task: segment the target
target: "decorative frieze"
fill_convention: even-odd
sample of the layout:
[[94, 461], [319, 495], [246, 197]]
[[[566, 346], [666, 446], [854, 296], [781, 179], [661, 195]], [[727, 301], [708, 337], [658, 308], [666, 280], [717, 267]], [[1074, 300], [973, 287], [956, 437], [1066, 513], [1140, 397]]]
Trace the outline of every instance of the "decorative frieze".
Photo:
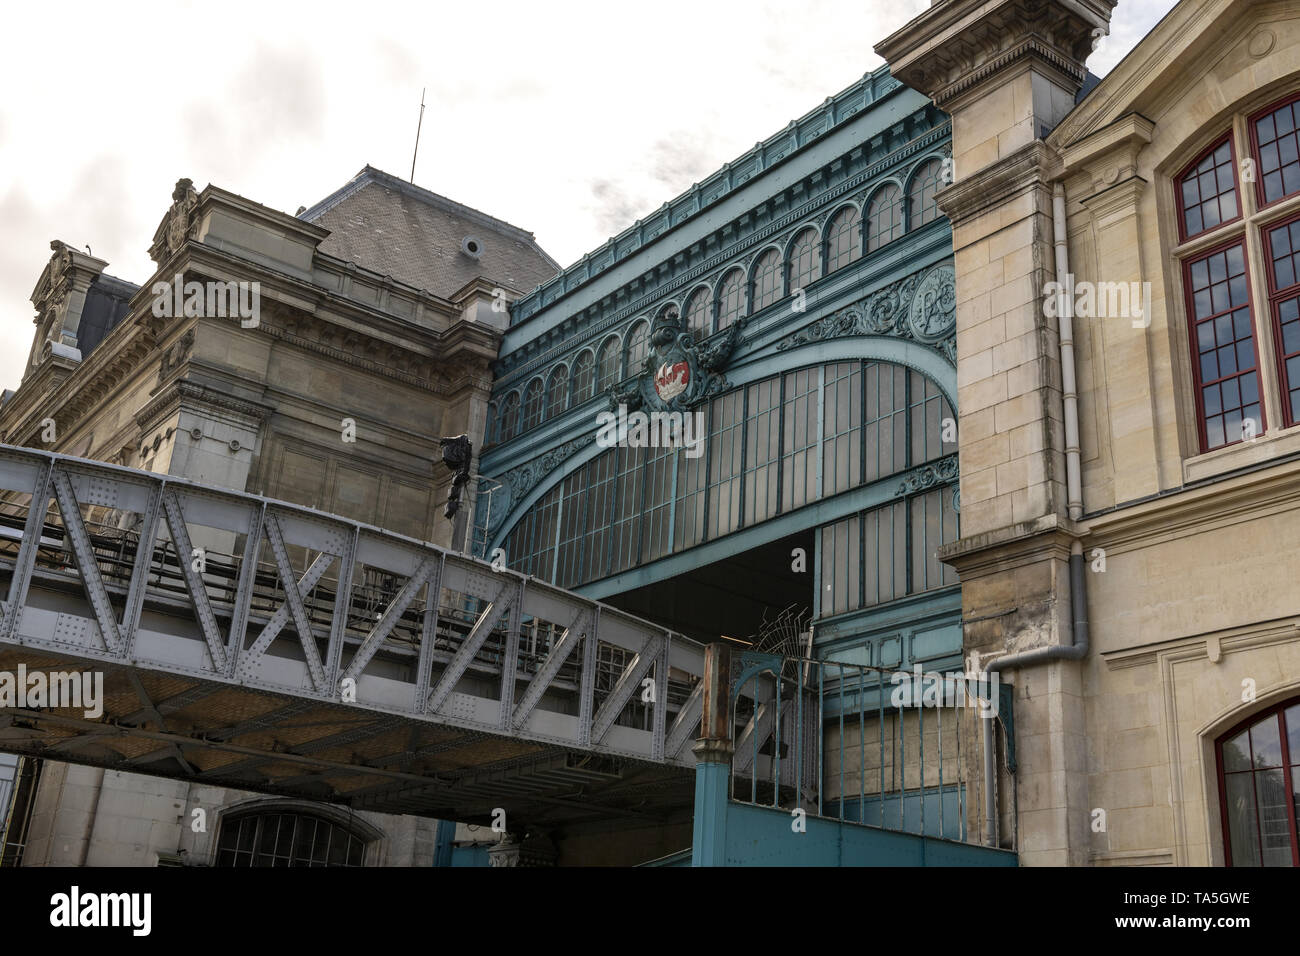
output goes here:
[[497, 493], [505, 495], [505, 502], [497, 500], [492, 507], [489, 531], [494, 531], [502, 524], [512, 504], [522, 501], [527, 495], [542, 479], [575, 453], [595, 441], [594, 431], [554, 448], [542, 455], [495, 478], [502, 486]]
[[909, 495], [954, 481], [958, 476], [958, 456], [954, 454], [922, 466], [905, 475], [896, 491], [896, 495]]
[[890, 336], [914, 341], [939, 352], [955, 367], [955, 276], [952, 264], [941, 264], [923, 272], [914, 273], [812, 323], [778, 342], [776, 348], [783, 351], [820, 341], [859, 335]]

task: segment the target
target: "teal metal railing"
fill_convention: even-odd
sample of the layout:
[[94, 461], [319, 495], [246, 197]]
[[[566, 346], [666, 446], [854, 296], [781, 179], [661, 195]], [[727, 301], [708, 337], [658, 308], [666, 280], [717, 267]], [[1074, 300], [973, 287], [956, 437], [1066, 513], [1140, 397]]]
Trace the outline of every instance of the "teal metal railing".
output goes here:
[[[753, 652], [732, 652], [730, 716], [733, 746], [730, 782], [731, 800], [886, 829], [967, 842], [989, 843], [984, 811], [984, 721], [1010, 718], [1001, 712], [1011, 701], [987, 675], [894, 670], [840, 662], [793, 658]], [[989, 785], [997, 787], [997, 771]]]

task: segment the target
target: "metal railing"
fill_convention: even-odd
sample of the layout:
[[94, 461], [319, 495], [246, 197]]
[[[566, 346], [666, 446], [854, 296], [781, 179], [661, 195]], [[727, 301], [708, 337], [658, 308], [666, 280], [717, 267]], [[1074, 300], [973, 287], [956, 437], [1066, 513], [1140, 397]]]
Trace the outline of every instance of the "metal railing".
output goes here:
[[973, 843], [991, 843], [984, 812], [986, 721], [996, 719], [999, 704], [996, 690], [973, 675], [929, 674], [839, 662], [786, 657], [750, 652], [733, 652], [731, 679], [732, 800], [887, 829]]

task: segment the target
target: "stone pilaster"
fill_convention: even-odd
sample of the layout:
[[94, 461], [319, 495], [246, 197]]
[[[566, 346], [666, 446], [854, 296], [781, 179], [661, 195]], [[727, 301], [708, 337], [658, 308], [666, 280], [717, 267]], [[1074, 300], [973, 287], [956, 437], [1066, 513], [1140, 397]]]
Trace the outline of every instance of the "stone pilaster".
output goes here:
[[[1062, 160], [1042, 139], [1069, 113], [1086, 74], [1084, 60], [1109, 23], [1113, 0], [948, 0], [935, 5], [877, 47], [894, 76], [929, 96], [952, 117], [954, 182], [937, 197], [953, 228], [957, 302], [958, 435], [961, 480], [961, 538], [940, 553], [961, 574], [965, 646], [977, 659], [1071, 642], [1068, 565], [1073, 526], [1068, 518], [1058, 325], [1043, 307], [1047, 284], [1055, 277], [1052, 219], [1053, 186]], [[1013, 672], [1020, 767], [1015, 784], [1022, 861], [1059, 864], [1086, 861], [1087, 785], [1078, 664], [1061, 661]]]

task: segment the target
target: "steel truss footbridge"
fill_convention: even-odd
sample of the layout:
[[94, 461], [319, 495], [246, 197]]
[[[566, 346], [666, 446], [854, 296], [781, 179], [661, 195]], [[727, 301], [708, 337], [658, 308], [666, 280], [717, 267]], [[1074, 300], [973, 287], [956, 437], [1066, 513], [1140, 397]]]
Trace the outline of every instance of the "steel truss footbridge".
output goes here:
[[102, 673], [102, 714], [60, 701], [8, 701], [0, 710], [0, 751], [396, 813], [485, 822], [499, 806], [517, 821], [556, 823], [655, 815], [690, 807], [703, 691], [703, 646], [608, 606], [428, 543], [293, 504], [108, 464], [0, 444], [0, 673]]

